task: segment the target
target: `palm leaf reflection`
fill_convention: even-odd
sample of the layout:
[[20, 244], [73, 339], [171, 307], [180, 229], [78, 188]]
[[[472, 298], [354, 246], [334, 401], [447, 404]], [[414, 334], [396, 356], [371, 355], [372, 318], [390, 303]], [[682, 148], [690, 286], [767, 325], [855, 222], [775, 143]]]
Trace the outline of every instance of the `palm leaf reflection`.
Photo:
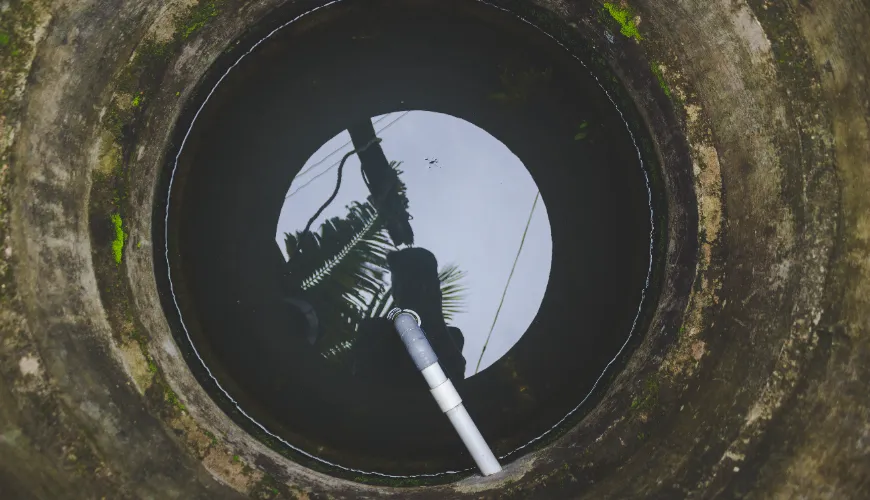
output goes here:
[[[367, 318], [385, 317], [393, 303], [392, 290], [389, 284], [387, 254], [395, 249], [387, 232], [383, 219], [371, 203], [354, 202], [347, 207], [347, 214], [344, 218], [335, 217], [324, 222], [319, 230], [306, 233], [285, 234], [285, 244], [288, 255], [292, 256], [287, 266], [291, 289], [314, 308], [318, 321], [316, 347], [321, 356], [329, 360], [341, 363], [347, 360], [361, 322]], [[467, 274], [453, 263], [442, 267], [439, 273], [444, 318], [448, 322], [464, 310], [467, 290], [463, 282]]]

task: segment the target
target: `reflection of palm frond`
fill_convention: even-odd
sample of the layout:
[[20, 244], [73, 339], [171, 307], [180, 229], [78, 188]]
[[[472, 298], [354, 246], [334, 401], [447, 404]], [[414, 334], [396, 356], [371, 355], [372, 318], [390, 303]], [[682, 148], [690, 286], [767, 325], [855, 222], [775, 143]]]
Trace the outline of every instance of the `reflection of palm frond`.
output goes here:
[[401, 179], [401, 175], [405, 172], [400, 168], [403, 162], [399, 161], [392, 161], [388, 164], [396, 173], [397, 176], [395, 189], [401, 202], [403, 210], [408, 210], [409, 206], [409, 201], [407, 197], [407, 188], [405, 184]]
[[373, 318], [386, 317], [387, 314], [393, 307], [392, 287], [389, 287], [373, 297], [372, 298], [366, 310], [365, 318]]
[[320, 323], [322, 353], [345, 351], [352, 341], [367, 304], [385, 288], [384, 277], [386, 273], [386, 255], [393, 247], [380, 218], [370, 203], [350, 205], [347, 217], [330, 219], [322, 225], [319, 234], [313, 233], [286, 235], [285, 241], [290, 260], [287, 264], [291, 287], [299, 290], [318, 312]]
[[[454, 319], [455, 315], [465, 311], [465, 305], [467, 288], [462, 282], [468, 274], [464, 271], [460, 270], [456, 264], [450, 264], [443, 267], [438, 275], [442, 294], [442, 308], [445, 321], [450, 322]], [[392, 309], [393, 305], [392, 287], [383, 288], [377, 293], [371, 295], [366, 307], [358, 310], [362, 312], [361, 322], [363, 318], [375, 318], [386, 317], [387, 313]], [[323, 358], [337, 361], [342, 360], [350, 351], [356, 338], [352, 338], [348, 341], [336, 344], [330, 344], [321, 350]]]
[[340, 359], [340, 357], [351, 350], [353, 346], [353, 338], [352, 340], [343, 342], [328, 349], [322, 350], [320, 354], [322, 358], [329, 360], [333, 360]]
[[370, 232], [379, 219], [375, 217], [369, 220], [360, 232], [358, 232], [344, 248], [340, 252], [325, 263], [321, 268], [316, 270], [312, 275], [302, 281], [301, 288], [306, 290], [316, 285], [326, 276], [331, 272], [333, 268], [339, 264]]
[[455, 315], [465, 311], [465, 303], [467, 291], [467, 287], [461, 283], [468, 274], [464, 271], [460, 270], [456, 264], [448, 264], [442, 268], [438, 275], [442, 296], [442, 309], [445, 321], [452, 321]]
[[[365, 283], [381, 280], [385, 271], [387, 254], [393, 246], [383, 230], [383, 222], [373, 207], [369, 204], [355, 203], [348, 207], [349, 211], [347, 218], [334, 218], [327, 221], [321, 226], [320, 235], [314, 233], [290, 235], [286, 234], [285, 239], [288, 255], [292, 256], [288, 263], [289, 273], [294, 282], [303, 290], [309, 289], [320, 283], [329, 275], [341, 272], [355, 274], [357, 278]], [[337, 281], [344, 281], [341, 276]], [[372, 292], [378, 291], [376, 286]]]
[[[388, 271], [387, 254], [395, 248], [386, 228], [384, 217], [380, 216], [369, 197], [368, 203], [352, 203], [345, 218], [334, 217], [322, 224], [319, 232], [285, 234], [285, 246], [290, 259], [287, 266], [291, 289], [297, 290], [315, 309], [320, 320], [319, 351], [324, 358], [339, 361], [349, 353], [353, 345], [360, 322], [367, 318], [385, 317], [393, 305], [392, 289], [385, 284]], [[463, 311], [466, 288], [460, 282], [466, 275], [454, 265], [447, 265], [439, 272], [445, 321], [451, 321], [456, 314]], [[399, 178], [396, 189], [404, 209], [408, 206], [405, 186]], [[400, 175], [400, 163], [392, 162], [391, 167]]]
[[[465, 279], [467, 273], [459, 269], [456, 264], [448, 264], [442, 268], [438, 275], [442, 297], [442, 310], [445, 321], [449, 322], [453, 320], [456, 314], [464, 312], [467, 288], [461, 281]], [[367, 307], [365, 317], [370, 318], [385, 317], [393, 305], [392, 288], [388, 288], [381, 293], [373, 296]]]

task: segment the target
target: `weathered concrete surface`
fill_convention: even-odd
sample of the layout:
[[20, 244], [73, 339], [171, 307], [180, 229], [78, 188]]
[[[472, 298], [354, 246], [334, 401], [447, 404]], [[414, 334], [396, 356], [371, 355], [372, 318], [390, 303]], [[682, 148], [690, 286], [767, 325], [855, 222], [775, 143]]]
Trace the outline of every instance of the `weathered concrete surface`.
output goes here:
[[[629, 1], [642, 40], [627, 39], [594, 1], [539, 0], [538, 7], [556, 15], [603, 55], [624, 84], [654, 138], [669, 206], [666, 283], [650, 332], [594, 410], [559, 440], [509, 466], [505, 477], [427, 488], [400, 490], [361, 485], [305, 470], [246, 434], [207, 397], [180, 355], [159, 304], [150, 239], [154, 190], [182, 104], [227, 46], [281, 3], [276, 0], [185, 3], [74, 0], [42, 3], [0, 2], [0, 286], [0, 498], [320, 498], [391, 497], [543, 498], [748, 497], [867, 498], [870, 494], [870, 226], [870, 38], [870, 6], [857, 0], [729, 1], [679, 0]], [[127, 238], [120, 265], [113, 260], [110, 214], [120, 215]], [[529, 19], [550, 30], [551, 18], [531, 8]], [[317, 3], [285, 4], [301, 12]]]

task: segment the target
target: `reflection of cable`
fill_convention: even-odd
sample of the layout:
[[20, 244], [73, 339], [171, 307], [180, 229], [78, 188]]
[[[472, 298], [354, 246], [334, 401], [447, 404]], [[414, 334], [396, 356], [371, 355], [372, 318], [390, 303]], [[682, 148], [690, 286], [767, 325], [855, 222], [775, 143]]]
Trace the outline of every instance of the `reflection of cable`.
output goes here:
[[[351, 144], [352, 144], [352, 141], [348, 141], [336, 149], [317, 162], [313, 164], [303, 171], [296, 175], [296, 177], [300, 177], [304, 175], [310, 171], [324, 162], [342, 149]], [[393, 113], [388, 113], [371, 122], [375, 125], [380, 122], [389, 117]]]
[[309, 220], [301, 234], [303, 235], [308, 232], [312, 224], [336, 197], [340, 189], [342, 178], [342, 174], [345, 162], [351, 155], [365, 151], [374, 144], [381, 142], [381, 138], [374, 137], [364, 146], [362, 148], [353, 150], [345, 154], [340, 161], [335, 188], [332, 194], [328, 199]]
[[479, 371], [482, 359], [495, 326], [514, 272], [523, 247], [536, 205], [540, 196], [539, 190], [534, 200], [528, 219], [515, 260], [513, 264], [507, 281], [498, 307], [495, 316], [483, 347], [475, 370], [475, 375]]
[[[318, 174], [306, 182], [301, 186], [297, 189], [286, 196], [284, 200], [288, 199], [313, 182], [320, 177], [328, 172], [337, 165], [340, 163], [336, 162], [328, 168], [322, 172]], [[379, 133], [384, 131], [407, 115], [407, 114], [411, 112], [410, 110], [405, 112], [397, 118], [386, 125], [381, 129], [376, 132]]]
[[386, 125], [381, 129], [377, 131], [379, 132], [378, 133], [382, 132], [389, 128], [397, 122], [409, 114], [412, 110], [408, 110], [403, 113], [397, 118]]

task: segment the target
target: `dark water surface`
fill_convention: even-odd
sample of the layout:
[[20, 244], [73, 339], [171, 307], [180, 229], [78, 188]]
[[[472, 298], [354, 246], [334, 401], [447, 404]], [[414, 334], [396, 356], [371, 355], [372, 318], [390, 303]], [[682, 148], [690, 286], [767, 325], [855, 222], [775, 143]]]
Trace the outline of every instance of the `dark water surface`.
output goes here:
[[[384, 169], [393, 161], [405, 193], [415, 246], [429, 250], [437, 260], [445, 307], [435, 314], [463, 332], [460, 350], [467, 362], [463, 377], [475, 375], [497, 361], [521, 338], [538, 312], [549, 279], [552, 250], [552, 239], [546, 206], [528, 169], [505, 145], [479, 127], [451, 115], [411, 109], [371, 118], [372, 130], [376, 129], [385, 158]], [[343, 295], [328, 283], [341, 282], [343, 270], [350, 284], [359, 281], [349, 274], [359, 273], [362, 262], [376, 267], [378, 272], [361, 269], [373, 282], [359, 288], [362, 296], [351, 301], [352, 309], [365, 312], [364, 317], [380, 317], [394, 305], [390, 267], [383, 265], [386, 254], [395, 250], [386, 222], [391, 214], [376, 211], [369, 200], [372, 192], [361, 174], [359, 156], [353, 155], [346, 159], [339, 193], [310, 227], [319, 228], [319, 248], [309, 261], [298, 252], [289, 267], [303, 280], [312, 275], [320, 285], [304, 296], [324, 289], [329, 297]], [[347, 129], [326, 143], [308, 160], [289, 188], [277, 225], [276, 242], [287, 261], [312, 215], [333, 194], [342, 158], [355, 147]], [[335, 329], [322, 328], [317, 337], [323, 356], [348, 364], [354, 357], [344, 353], [356, 345], [355, 324]], [[356, 221], [359, 230], [331, 231], [335, 224], [351, 229]], [[498, 216], [481, 221], [481, 216], [498, 212]], [[324, 247], [336, 246], [335, 251], [324, 255]], [[288, 250], [287, 235], [292, 235]]]
[[[243, 426], [252, 424], [228, 402], [227, 395], [274, 436], [317, 458], [346, 468], [392, 475], [436, 474], [474, 466], [383, 317], [392, 306], [414, 307], [473, 418], [498, 455], [507, 455], [551, 429], [584, 400], [633, 333], [651, 266], [651, 212], [648, 188], [638, 150], [617, 109], [584, 67], [546, 35], [506, 13], [470, 2], [411, 2], [383, 10], [349, 0], [323, 9], [282, 29], [240, 62], [215, 90], [196, 119], [173, 172], [167, 230], [172, 292], [167, 290], [167, 315], [184, 319], [177, 332], [192, 366], [210, 392]], [[355, 147], [366, 147], [343, 164], [339, 194], [305, 232], [306, 225], [334, 191], [341, 158]], [[225, 392], [197, 365], [201, 360]]]

